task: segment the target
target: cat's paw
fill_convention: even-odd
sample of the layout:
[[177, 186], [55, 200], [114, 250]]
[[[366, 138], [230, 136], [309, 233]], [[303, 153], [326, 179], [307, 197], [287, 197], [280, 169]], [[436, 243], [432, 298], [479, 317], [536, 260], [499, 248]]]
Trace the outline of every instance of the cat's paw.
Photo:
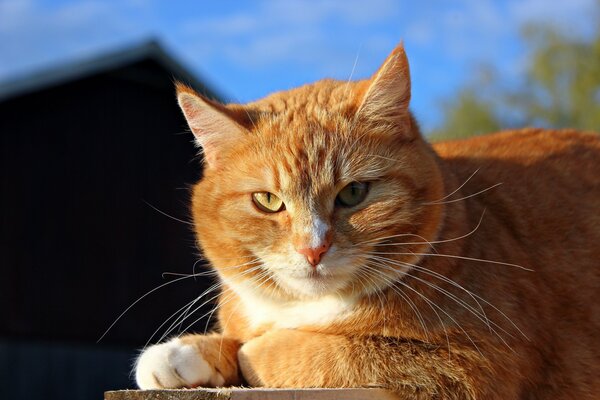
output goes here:
[[142, 389], [165, 388], [194, 387], [200, 386], [213, 387], [222, 386], [225, 380], [221, 375], [203, 356], [193, 344], [186, 343], [177, 338], [164, 343], [152, 346], [144, 351], [137, 360], [135, 371], [137, 385]]

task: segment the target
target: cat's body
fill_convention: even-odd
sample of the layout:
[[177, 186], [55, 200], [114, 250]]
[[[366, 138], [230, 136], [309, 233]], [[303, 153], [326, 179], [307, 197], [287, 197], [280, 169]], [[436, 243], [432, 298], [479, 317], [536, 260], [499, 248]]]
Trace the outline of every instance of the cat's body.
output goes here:
[[[248, 384], [277, 387], [351, 387], [376, 385], [389, 388], [408, 398], [553, 399], [592, 399], [600, 392], [600, 309], [595, 298], [600, 286], [600, 141], [596, 136], [568, 131], [523, 130], [428, 146], [407, 109], [411, 90], [403, 48], [398, 48], [372, 79], [354, 83], [328, 81], [273, 95], [250, 105], [225, 108], [201, 99], [187, 88], [179, 87], [179, 101], [208, 161], [204, 178], [194, 189], [193, 208], [200, 244], [223, 282], [219, 313], [219, 334], [188, 336], [149, 348], [138, 360], [136, 375], [140, 387]], [[275, 211], [253, 207], [250, 195], [259, 192], [275, 193], [286, 204]], [[339, 198], [351, 182], [369, 182], [365, 198], [350, 206]]]

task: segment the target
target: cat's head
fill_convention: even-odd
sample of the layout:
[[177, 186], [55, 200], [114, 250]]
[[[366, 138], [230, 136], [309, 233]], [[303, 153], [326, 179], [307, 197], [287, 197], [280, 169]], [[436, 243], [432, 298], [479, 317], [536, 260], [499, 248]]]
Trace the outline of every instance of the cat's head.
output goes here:
[[[409, 111], [410, 87], [409, 67], [404, 50], [400, 44], [370, 79], [354, 82], [326, 80], [291, 90], [273, 94], [261, 100], [244, 105], [222, 105], [204, 98], [183, 85], [178, 85], [178, 101], [204, 155], [205, 167], [203, 179], [194, 187], [193, 212], [200, 244], [206, 256], [228, 284], [288, 298], [307, 298], [333, 294], [340, 295], [372, 291], [387, 285], [408, 269], [419, 257], [413, 254], [422, 252], [427, 240], [432, 240], [438, 232], [442, 211], [441, 206], [423, 204], [442, 197], [442, 182], [435, 155], [421, 136]], [[392, 252], [395, 263], [382, 263], [377, 254]]]

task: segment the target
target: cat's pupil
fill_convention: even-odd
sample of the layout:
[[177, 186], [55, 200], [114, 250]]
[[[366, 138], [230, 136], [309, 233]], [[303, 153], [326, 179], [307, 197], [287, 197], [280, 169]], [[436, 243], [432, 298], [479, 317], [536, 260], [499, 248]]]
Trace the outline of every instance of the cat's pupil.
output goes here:
[[342, 189], [339, 193], [336, 199], [336, 204], [346, 207], [352, 207], [362, 202], [365, 198], [367, 194], [368, 188], [368, 184], [361, 182], [352, 182]]

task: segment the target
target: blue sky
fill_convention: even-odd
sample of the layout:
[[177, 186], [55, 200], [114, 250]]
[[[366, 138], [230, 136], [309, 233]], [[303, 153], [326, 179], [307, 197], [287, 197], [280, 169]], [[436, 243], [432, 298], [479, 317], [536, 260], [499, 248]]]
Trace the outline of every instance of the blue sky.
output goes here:
[[0, 81], [104, 51], [138, 42], [150, 37], [158, 38], [174, 56], [232, 100], [243, 102], [262, 97], [270, 92], [292, 87], [326, 77], [344, 79], [365, 77], [371, 74], [399, 41], [403, 40], [409, 56], [413, 81], [413, 110], [427, 132], [440, 122], [440, 101], [451, 101], [455, 89], [472, 79], [478, 65], [494, 65], [508, 85], [521, 79], [527, 60], [527, 50], [519, 39], [519, 30], [526, 22], [551, 22], [570, 34], [584, 37], [592, 34], [599, 19], [595, 0], [517, 0], [497, 1], [475, 0], [454, 1], [330, 0], [315, 1], [283, 0], [235, 1], [81, 0], [0, 0]]

